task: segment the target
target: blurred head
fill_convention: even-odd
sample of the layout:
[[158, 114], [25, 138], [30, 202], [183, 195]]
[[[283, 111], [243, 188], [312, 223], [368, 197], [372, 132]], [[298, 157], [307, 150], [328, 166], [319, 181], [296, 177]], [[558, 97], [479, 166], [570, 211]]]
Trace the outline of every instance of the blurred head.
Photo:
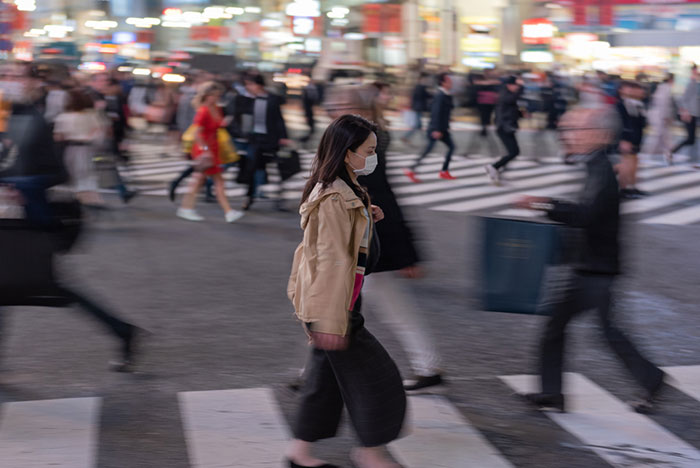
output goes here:
[[618, 90], [619, 93], [622, 98], [631, 99], [636, 99], [640, 100], [644, 99], [645, 95], [645, 90], [639, 83], [630, 81], [623, 81]]
[[[324, 187], [331, 185], [338, 177], [350, 183], [348, 170], [358, 169], [364, 167], [366, 157], [375, 153], [377, 143], [376, 126], [361, 116], [347, 114], [336, 119], [329, 125], [322, 136], [316, 156], [313, 163], [310, 177], [306, 184], [302, 198], [302, 204], [306, 201], [317, 183], [322, 183]], [[348, 183], [352, 187], [356, 184]]]
[[517, 92], [520, 86], [517, 81], [517, 77], [515, 75], [511, 75], [506, 78], [505, 83], [506, 86], [509, 91], [513, 93]]
[[694, 64], [691, 69], [691, 75], [693, 79], [698, 79], [698, 77], [700, 74], [700, 73], [696, 64]]
[[110, 82], [109, 77], [107, 73], [96, 73], [91, 76], [90, 80], [90, 84], [92, 88], [98, 91], [102, 92], [106, 92]]
[[618, 130], [619, 122], [616, 114], [608, 108], [577, 108], [563, 115], [559, 125], [560, 139], [567, 154], [588, 154], [606, 147], [613, 142]]
[[664, 78], [664, 82], [673, 84], [672, 83], [675, 81], [675, 75], [672, 73], [668, 73], [665, 79]]
[[383, 106], [387, 106], [391, 100], [391, 89], [389, 83], [376, 81], [372, 85], [376, 90], [375, 102]]
[[6, 63], [0, 70], [0, 92], [2, 96], [2, 100], [15, 104], [30, 104], [35, 102], [41, 95], [41, 80], [39, 76], [38, 71], [33, 65], [22, 63]]
[[244, 84], [248, 92], [256, 96], [261, 95], [265, 93], [265, 81], [263, 76], [259, 74], [249, 74], [244, 77]]
[[197, 108], [203, 105], [215, 106], [219, 101], [224, 92], [223, 88], [219, 83], [211, 81], [201, 84], [198, 88], [197, 93], [192, 103], [193, 107]]
[[448, 91], [452, 88], [452, 80], [449, 73], [445, 72], [441, 72], [443, 73], [438, 74], [436, 80], [437, 78], [437, 82], [438, 86]]
[[84, 90], [80, 89], [73, 89], [69, 91], [68, 97], [68, 101], [66, 109], [70, 112], [80, 112], [88, 109], [92, 109], [94, 106], [93, 100], [91, 98]]

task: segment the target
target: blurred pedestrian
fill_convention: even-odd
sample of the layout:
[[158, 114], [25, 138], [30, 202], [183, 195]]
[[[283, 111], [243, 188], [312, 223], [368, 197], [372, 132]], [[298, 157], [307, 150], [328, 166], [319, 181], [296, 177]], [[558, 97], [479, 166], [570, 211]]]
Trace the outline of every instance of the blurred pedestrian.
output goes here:
[[320, 90], [316, 83], [309, 76], [309, 82], [302, 90], [302, 105], [307, 125], [309, 128], [309, 132], [300, 140], [304, 143], [308, 142], [314, 135], [316, 123], [314, 113], [314, 109], [316, 105], [320, 104], [321, 100]]
[[422, 161], [432, 150], [437, 141], [442, 141], [448, 148], [441, 171], [438, 176], [442, 179], [451, 180], [457, 179], [449, 173], [449, 166], [455, 147], [450, 132], [450, 126], [451, 114], [454, 107], [453, 99], [451, 95], [452, 81], [450, 74], [446, 72], [442, 72], [437, 77], [437, 82], [439, 87], [432, 104], [430, 122], [428, 128], [428, 145], [410, 169], [405, 169], [404, 173], [413, 183], [421, 183], [420, 179], [416, 176], [415, 171]]
[[496, 107], [496, 113], [495, 120], [497, 129], [497, 133], [500, 139], [507, 151], [507, 155], [504, 156], [494, 164], [490, 164], [485, 166], [486, 171], [493, 184], [500, 185], [501, 181], [501, 173], [505, 170], [506, 166], [520, 154], [520, 150], [516, 135], [519, 126], [518, 122], [521, 116], [521, 112], [519, 108], [518, 101], [523, 91], [522, 81], [515, 76], [509, 76], [502, 87]]
[[376, 90], [376, 95], [371, 102], [370, 116], [377, 126], [377, 144], [376, 151], [378, 162], [376, 169], [369, 175], [358, 177], [359, 183], [367, 189], [373, 203], [381, 207], [385, 218], [376, 225], [376, 234], [381, 245], [379, 257], [371, 275], [367, 277], [364, 299], [366, 304], [374, 305], [377, 314], [397, 336], [410, 359], [415, 377], [404, 382], [406, 392], [416, 392], [434, 388], [444, 383], [440, 367], [441, 359], [421, 317], [422, 313], [416, 306], [411, 294], [411, 283], [422, 275], [412, 232], [406, 221], [389, 183], [386, 172], [387, 152], [391, 140], [387, 120], [383, 114], [391, 99], [390, 88], [386, 83], [377, 82], [372, 85]]
[[99, 207], [104, 206], [104, 201], [98, 192], [97, 176], [93, 160], [96, 154], [96, 148], [99, 142], [104, 141], [107, 131], [106, 124], [95, 111], [93, 102], [88, 93], [80, 89], [74, 89], [69, 92], [67, 110], [56, 117], [54, 129], [54, 138], [64, 146], [63, 158], [70, 177], [70, 182], [78, 200], [85, 205]]
[[647, 150], [646, 152], [653, 155], [662, 154], [667, 162], [671, 165], [672, 161], [671, 151], [673, 122], [674, 123], [676, 116], [676, 108], [673, 93], [674, 74], [668, 74], [665, 80], [659, 85], [653, 95], [648, 113], [648, 118], [651, 131], [648, 139]]
[[643, 87], [636, 82], [628, 81], [622, 83], [619, 88], [620, 99], [616, 107], [622, 125], [618, 147], [622, 161], [616, 166], [621, 190], [621, 197], [627, 199], [639, 198], [648, 195], [637, 188], [638, 154], [640, 150], [646, 124], [646, 111], [644, 103], [645, 91]]
[[605, 339], [637, 382], [646, 390], [639, 401], [632, 402], [632, 407], [639, 412], [651, 412], [664, 385], [664, 373], [640, 353], [618, 327], [612, 306], [612, 290], [616, 276], [620, 273], [619, 256], [620, 201], [618, 182], [605, 150], [614, 140], [618, 123], [616, 113], [601, 109], [580, 109], [563, 116], [560, 127], [562, 142], [570, 159], [585, 163], [587, 175], [579, 202], [575, 203], [539, 197], [523, 197], [518, 203], [518, 207], [544, 211], [551, 220], [582, 229], [583, 237], [581, 260], [575, 267], [574, 277], [561, 302], [555, 305], [543, 332], [539, 358], [540, 366], [541, 392], [522, 395], [532, 404], [541, 410], [565, 411], [565, 400], [562, 391], [562, 378], [567, 325], [575, 316], [589, 309], [596, 309]]
[[698, 80], [700, 73], [696, 64], [692, 66], [690, 79], [686, 87], [679, 104], [680, 117], [685, 126], [687, 137], [676, 145], [671, 151], [671, 155], [668, 160], [670, 165], [673, 161], [673, 155], [685, 146], [690, 146], [690, 150], [689, 154], [691, 163], [698, 163], [698, 152], [696, 146], [696, 137], [697, 121], [700, 116], [700, 92]]
[[294, 438], [287, 452], [289, 468], [317, 467], [334, 468], [311, 455], [311, 443], [336, 436], [344, 405], [347, 409], [362, 447], [352, 451], [353, 462], [360, 468], [390, 468], [399, 466], [385, 459], [383, 446], [399, 437], [405, 418], [406, 398], [397, 366], [383, 347], [365, 327], [361, 309], [361, 290], [364, 276], [370, 273], [378, 255], [377, 244], [373, 226], [383, 218], [382, 209], [371, 204], [369, 197], [357, 180], [358, 176], [371, 174], [377, 165], [376, 149], [377, 145], [376, 127], [361, 116], [345, 115], [332, 122], [322, 137], [310, 177], [304, 189], [300, 211], [305, 238], [296, 250], [288, 288], [288, 295], [313, 344], [312, 352], [296, 422], [293, 428]]
[[50, 80], [48, 83], [48, 90], [46, 98], [46, 102], [44, 116], [48, 123], [51, 125], [55, 124], [56, 117], [65, 111], [68, 103], [68, 91], [63, 86], [61, 82], [56, 80]]
[[265, 167], [270, 158], [274, 159], [276, 153], [282, 145], [288, 145], [292, 142], [288, 138], [287, 131], [281, 108], [282, 102], [280, 97], [267, 91], [265, 87], [265, 81], [262, 75], [258, 74], [246, 75], [244, 80], [247, 90], [253, 97], [252, 108], [253, 114], [253, 125], [252, 132], [249, 136], [249, 156], [245, 166], [243, 167], [248, 185], [248, 192], [242, 207], [243, 210], [249, 210], [256, 197], [260, 197], [259, 187], [264, 184], [266, 177]]
[[177, 216], [183, 219], [191, 221], [200, 221], [204, 219], [194, 209], [197, 196], [208, 176], [214, 180], [216, 197], [225, 214], [225, 221], [231, 223], [241, 218], [243, 213], [232, 209], [226, 197], [224, 182], [221, 165], [217, 132], [220, 128], [225, 127], [227, 123], [218, 105], [224, 90], [222, 86], [215, 82], [204, 83], [199, 89], [192, 104], [198, 109], [193, 122], [197, 128], [195, 134], [195, 140], [192, 151], [192, 155], [196, 165], [200, 166], [198, 171], [191, 185], [190, 190], [184, 198], [181, 206], [177, 211]]
[[413, 119], [413, 125], [403, 137], [402, 142], [407, 146], [411, 144], [410, 141], [414, 134], [422, 129], [422, 121], [424, 114], [430, 110], [430, 105], [431, 95], [429, 90], [430, 84], [430, 75], [425, 72], [420, 72], [419, 79], [413, 90], [411, 97], [411, 110]]
[[476, 103], [479, 114], [481, 127], [480, 137], [488, 137], [488, 129], [492, 122], [493, 114], [498, 99], [499, 93], [500, 82], [492, 76], [492, 71], [486, 70], [484, 75], [475, 80], [476, 92]]

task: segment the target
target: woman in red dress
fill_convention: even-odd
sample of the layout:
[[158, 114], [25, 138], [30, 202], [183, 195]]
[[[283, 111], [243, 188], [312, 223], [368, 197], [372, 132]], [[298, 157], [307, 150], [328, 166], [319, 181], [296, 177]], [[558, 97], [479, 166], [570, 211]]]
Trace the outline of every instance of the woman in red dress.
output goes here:
[[177, 216], [190, 221], [200, 221], [204, 219], [194, 209], [197, 196], [205, 182], [207, 177], [211, 177], [214, 181], [216, 197], [225, 214], [225, 221], [231, 223], [242, 217], [243, 213], [232, 209], [226, 197], [217, 137], [218, 129], [226, 126], [226, 121], [218, 104], [223, 94], [224, 90], [220, 84], [213, 82], [209, 82], [201, 85], [192, 103], [197, 110], [193, 123], [197, 128], [195, 135], [195, 140], [192, 150], [192, 156], [195, 161], [207, 155], [212, 159], [214, 165], [202, 172], [197, 172], [188, 192], [183, 199], [182, 205], [177, 211]]

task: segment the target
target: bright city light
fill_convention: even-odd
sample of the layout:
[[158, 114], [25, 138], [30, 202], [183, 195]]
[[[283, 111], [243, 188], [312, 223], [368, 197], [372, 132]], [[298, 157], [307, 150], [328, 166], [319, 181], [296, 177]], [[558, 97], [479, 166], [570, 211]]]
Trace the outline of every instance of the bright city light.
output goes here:
[[254, 14], [258, 14], [262, 11], [260, 7], [245, 7], [245, 12]]
[[15, 6], [16, 4], [18, 10], [20, 11], [31, 12], [36, 10], [36, 1], [34, 0], [15, 0]]
[[105, 30], [113, 29], [118, 27], [118, 22], [109, 20], [102, 20], [98, 21], [94, 20], [90, 20], [83, 23], [86, 27], [97, 30]]
[[301, 17], [318, 17], [321, 15], [320, 8], [320, 2], [316, 0], [295, 0], [294, 2], [289, 4], [286, 9], [286, 14], [290, 16]]
[[177, 74], [168, 73], [162, 76], [163, 81], [171, 83], [182, 83], [186, 80], [185, 76], [178, 74]]
[[133, 69], [132, 74], [138, 76], [149, 76], [152, 74], [151, 73], [150, 69], [146, 68], [137, 68]]

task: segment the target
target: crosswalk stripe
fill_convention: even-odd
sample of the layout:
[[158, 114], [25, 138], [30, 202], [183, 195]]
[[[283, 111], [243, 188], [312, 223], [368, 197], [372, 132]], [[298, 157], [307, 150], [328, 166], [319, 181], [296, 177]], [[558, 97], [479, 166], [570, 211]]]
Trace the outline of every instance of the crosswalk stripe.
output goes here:
[[0, 421], [0, 466], [11, 468], [34, 468], [48, 466], [57, 466], [75, 468], [92, 468], [96, 467], [97, 445], [97, 426], [101, 399], [96, 397], [60, 399], [3, 403], [2, 408], [2, 417]]
[[535, 189], [542, 190], [541, 186], [550, 186], [549, 190], [544, 189], [545, 193], [553, 192], [553, 195], [541, 195], [545, 196], [551, 196], [569, 192], [572, 188], [567, 188], [563, 190], [559, 187], [553, 190], [552, 186], [563, 184], [571, 184], [580, 180], [582, 176], [577, 172], [568, 171], [563, 173], [550, 175], [530, 180], [520, 181], [517, 186], [496, 187], [488, 185], [438, 193], [404, 198], [400, 199], [400, 203], [406, 205], [431, 203], [456, 199], [488, 195], [492, 196], [465, 201], [461, 201], [433, 207], [433, 209], [440, 211], [473, 211], [489, 207], [494, 207], [511, 203], [516, 195], [524, 189]]
[[682, 366], [664, 367], [662, 370], [671, 376], [670, 384], [698, 401], [700, 401], [700, 365], [696, 365], [694, 366]]
[[692, 206], [686, 208], [674, 211], [670, 213], [664, 214], [641, 220], [640, 222], [644, 224], [660, 224], [683, 225], [692, 224], [700, 221], [700, 207], [696, 206]]
[[285, 447], [289, 437], [286, 431], [287, 426], [282, 417], [272, 390], [268, 388], [253, 388], [229, 390], [189, 392], [178, 393], [190, 461], [194, 468], [219, 468], [227, 466], [236, 466], [250, 468], [267, 468], [280, 466]]
[[[473, 167], [465, 170], [451, 171], [451, 174], [458, 178], [458, 180], [440, 180], [437, 174], [425, 177], [420, 176], [424, 180], [436, 179], [440, 181], [436, 182], [405, 185], [394, 189], [395, 194], [415, 194], [437, 190], [450, 188], [454, 189], [466, 186], [473, 186], [475, 182], [481, 182], [480, 186], [489, 188], [493, 192], [494, 188], [489, 185], [482, 184], [488, 179], [482, 164], [477, 167]], [[509, 182], [518, 181], [532, 177], [556, 173], [581, 173], [568, 168], [564, 168], [557, 166], [546, 166], [520, 165], [513, 169], [519, 169], [510, 172]]]
[[[564, 429], [575, 436], [602, 458], [615, 467], [641, 466], [639, 460], [644, 460], [644, 466], [672, 466], [678, 468], [691, 468], [700, 466], [700, 452], [659, 425], [649, 418], [635, 412], [619, 400], [581, 374], [567, 373], [565, 377], [566, 386], [565, 393], [570, 404], [568, 413], [548, 413], [548, 416]], [[529, 375], [500, 376], [505, 383], [518, 392], [533, 392], [536, 386], [536, 377]]]
[[650, 211], [673, 205], [686, 200], [691, 200], [700, 198], [700, 186], [677, 190], [654, 195], [652, 198], [627, 202], [622, 205], [621, 210], [622, 214], [630, 214]]
[[389, 448], [393, 456], [406, 468], [469, 468], [473, 467], [486, 468], [513, 468], [512, 464], [506, 459], [470, 424], [462, 417], [458, 410], [443, 397], [437, 396], [418, 396], [409, 398], [409, 412], [411, 432], [409, 436], [390, 443]]

